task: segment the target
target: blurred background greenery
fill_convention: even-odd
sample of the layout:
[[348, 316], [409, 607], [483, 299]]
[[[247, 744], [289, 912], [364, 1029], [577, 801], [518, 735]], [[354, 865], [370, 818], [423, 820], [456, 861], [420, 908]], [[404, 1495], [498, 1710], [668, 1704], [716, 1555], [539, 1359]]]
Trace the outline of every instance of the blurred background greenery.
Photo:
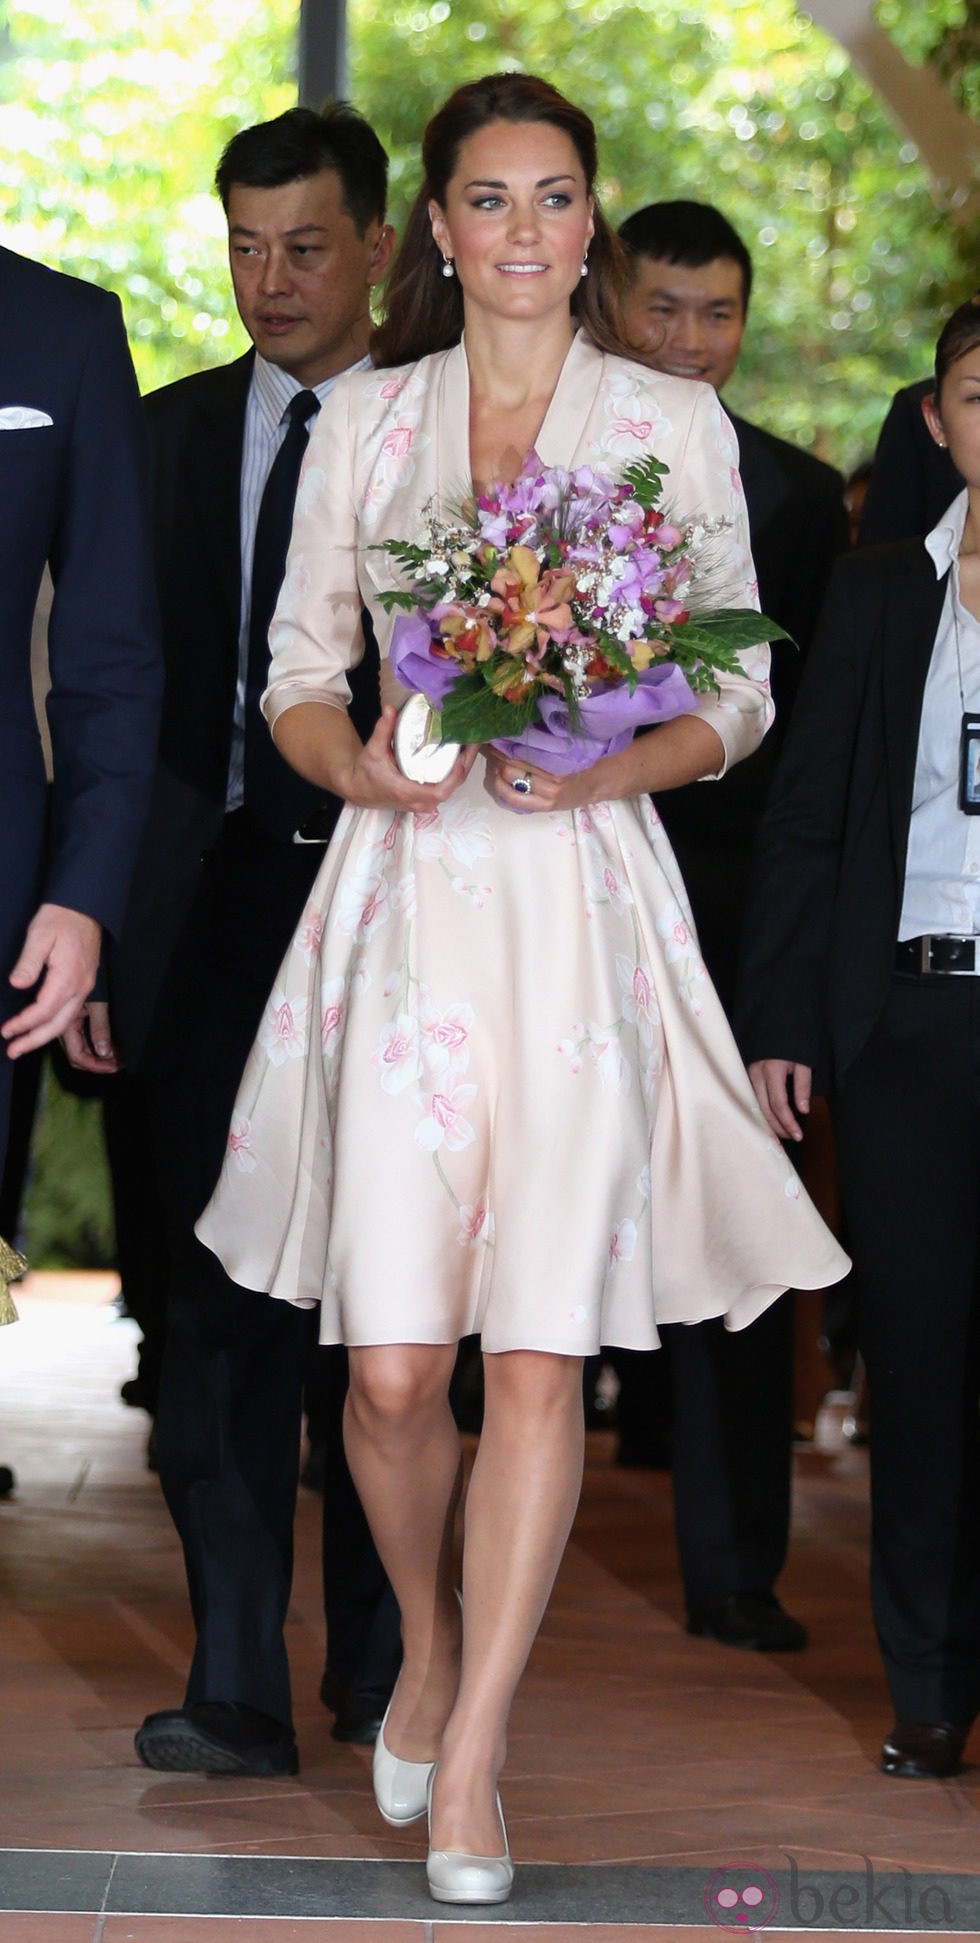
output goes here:
[[[928, 372], [938, 321], [980, 281], [975, 199], [942, 191], [846, 52], [790, 0], [422, 0], [350, 0], [350, 96], [371, 118], [392, 156], [392, 218], [397, 224], [417, 184], [417, 138], [428, 115], [453, 84], [504, 65], [541, 71], [591, 112], [601, 135], [601, 195], [614, 222], [649, 200], [683, 195], [718, 203], [740, 231], [755, 258], [757, 282], [742, 359], [729, 393], [733, 407], [849, 469], [870, 454], [891, 393]], [[294, 101], [298, 0], [0, 0], [0, 211], [7, 245], [117, 290], [122, 299], [143, 389], [236, 355], [246, 344], [229, 295], [222, 214], [211, 184], [219, 150], [236, 129], [279, 112]], [[34, 1262], [105, 1262], [112, 1238], [95, 1105], [69, 1097], [48, 1084], [25, 1234]], [[877, 20], [908, 60], [932, 65], [952, 101], [980, 112], [980, 0], [878, 0]]]

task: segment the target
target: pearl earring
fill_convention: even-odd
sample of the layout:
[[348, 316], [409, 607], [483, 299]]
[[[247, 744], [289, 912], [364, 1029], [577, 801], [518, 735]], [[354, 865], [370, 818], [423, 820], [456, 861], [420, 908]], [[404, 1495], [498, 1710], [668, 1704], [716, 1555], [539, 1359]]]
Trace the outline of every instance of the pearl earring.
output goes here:
[[454, 262], [451, 256], [445, 256], [441, 273], [444, 278], [451, 279], [454, 275]]
[[580, 278], [585, 278], [588, 274], [589, 268], [587, 255], [583, 260], [580, 272]]

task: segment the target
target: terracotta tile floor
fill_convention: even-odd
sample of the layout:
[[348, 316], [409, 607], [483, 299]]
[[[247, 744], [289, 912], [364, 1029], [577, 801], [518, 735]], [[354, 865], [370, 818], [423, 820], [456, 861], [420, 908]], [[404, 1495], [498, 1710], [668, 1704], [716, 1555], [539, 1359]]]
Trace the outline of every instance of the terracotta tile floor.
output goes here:
[[963, 1778], [946, 1784], [889, 1782], [874, 1766], [889, 1710], [870, 1629], [866, 1597], [866, 1467], [863, 1455], [833, 1444], [798, 1461], [794, 1549], [780, 1590], [813, 1632], [808, 1652], [780, 1658], [740, 1654], [685, 1635], [666, 1476], [614, 1468], [609, 1434], [592, 1434], [582, 1504], [558, 1584], [515, 1709], [505, 1789], [511, 1843], [521, 1865], [513, 1901], [498, 1912], [438, 1912], [423, 1890], [420, 1833], [386, 1831], [372, 1806], [368, 1752], [334, 1744], [316, 1692], [324, 1655], [317, 1550], [320, 1501], [302, 1492], [290, 1638], [302, 1771], [296, 1780], [260, 1782], [152, 1775], [136, 1763], [131, 1735], [145, 1711], [179, 1702], [191, 1642], [179, 1553], [155, 1478], [144, 1468], [145, 1418], [118, 1402], [118, 1385], [133, 1367], [134, 1329], [112, 1309], [113, 1278], [33, 1276], [19, 1293], [22, 1323], [0, 1334], [0, 1459], [15, 1467], [18, 1490], [0, 1509], [0, 1943], [355, 1943], [485, 1943], [505, 1929], [526, 1943], [553, 1943], [585, 1929], [594, 1943], [717, 1937], [703, 1898], [712, 1874], [727, 1869], [740, 1889], [756, 1874], [771, 1899], [756, 1907], [755, 1930], [773, 1938], [808, 1927], [980, 1935], [980, 1736]]

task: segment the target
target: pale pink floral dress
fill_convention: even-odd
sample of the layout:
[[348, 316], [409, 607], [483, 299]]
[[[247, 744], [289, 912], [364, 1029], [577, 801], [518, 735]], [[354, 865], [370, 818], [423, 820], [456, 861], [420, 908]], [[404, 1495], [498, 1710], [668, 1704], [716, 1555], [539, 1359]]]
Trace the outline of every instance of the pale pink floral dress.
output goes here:
[[[838, 1279], [848, 1265], [761, 1117], [700, 954], [677, 864], [647, 797], [562, 814], [522, 815], [499, 808], [484, 790], [482, 759], [450, 802], [423, 815], [345, 810], [269, 1002], [239, 1093], [223, 1175], [198, 1231], [237, 1282], [303, 1304], [321, 1303], [323, 1342], [447, 1342], [478, 1331], [488, 1351], [525, 1348], [586, 1355], [602, 1343], [654, 1347], [659, 1323], [720, 1315], [743, 1327], [787, 1286], [819, 1287]], [[399, 371], [355, 374], [336, 388], [316, 423], [301, 486], [286, 582], [273, 631], [274, 663], [266, 704], [270, 720], [301, 699], [344, 705], [347, 669], [360, 653], [359, 604], [368, 602], [384, 653], [392, 625], [376, 595], [397, 581], [378, 540], [415, 533], [426, 504], [447, 505], [466, 488], [468, 392], [463, 346]], [[679, 515], [732, 520], [722, 598], [742, 606], [755, 597], [733, 438], [712, 392], [603, 355], [579, 336], [571, 351], [536, 446], [544, 463], [620, 465], [650, 449], [671, 466], [671, 503]], [[733, 760], [754, 748], [770, 717], [764, 652], [702, 708]]]

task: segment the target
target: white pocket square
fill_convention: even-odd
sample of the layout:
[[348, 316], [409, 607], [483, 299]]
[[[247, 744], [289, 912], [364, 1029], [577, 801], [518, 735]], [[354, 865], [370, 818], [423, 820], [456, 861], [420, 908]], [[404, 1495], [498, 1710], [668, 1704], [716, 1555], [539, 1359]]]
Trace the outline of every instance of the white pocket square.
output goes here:
[[5, 407], [0, 407], [0, 430], [29, 428], [51, 426], [53, 421], [50, 415], [38, 409], [21, 405], [10, 405]]

